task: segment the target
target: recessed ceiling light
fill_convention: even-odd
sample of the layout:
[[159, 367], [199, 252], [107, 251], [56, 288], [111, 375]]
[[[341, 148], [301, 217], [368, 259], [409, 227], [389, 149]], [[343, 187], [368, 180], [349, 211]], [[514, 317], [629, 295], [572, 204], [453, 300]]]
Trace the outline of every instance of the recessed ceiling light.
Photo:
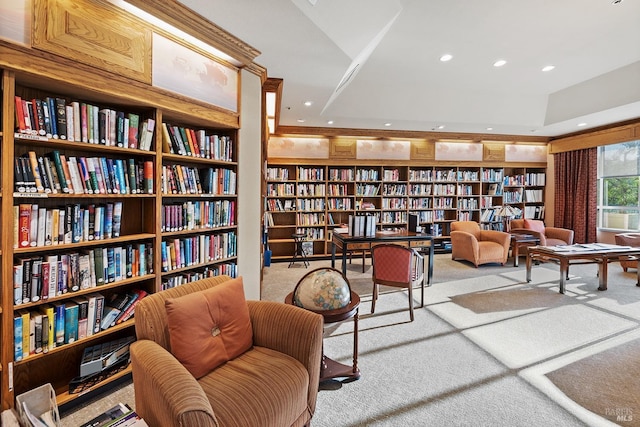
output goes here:
[[493, 128], [491, 127], [487, 127], [486, 130], [489, 131], [493, 130]]
[[446, 62], [452, 59], [454, 57], [450, 54], [445, 54], [440, 57], [440, 61], [445, 62]]
[[305, 119], [297, 119], [297, 122], [300, 123], [304, 123], [305, 121]]
[[305, 101], [304, 104], [306, 106], [310, 106], [312, 105], [312, 101]]
[[576, 126], [580, 127], [583, 127], [587, 125], [587, 123], [583, 122], [581, 123], [580, 123]]
[[388, 122], [383, 125], [387, 127], [388, 127], [392, 125], [392, 123]]
[[543, 72], [547, 72], [552, 70], [556, 67], [553, 65], [548, 65], [542, 68], [542, 70]]
[[493, 64], [495, 68], [496, 67], [501, 67], [505, 65], [507, 61], [505, 60], [498, 60]]
[[327, 120], [327, 124], [331, 125], [335, 122], [333, 120], [329, 120], [328, 122]]
[[444, 129], [446, 127], [444, 125], [440, 125], [436, 128], [440, 129]]

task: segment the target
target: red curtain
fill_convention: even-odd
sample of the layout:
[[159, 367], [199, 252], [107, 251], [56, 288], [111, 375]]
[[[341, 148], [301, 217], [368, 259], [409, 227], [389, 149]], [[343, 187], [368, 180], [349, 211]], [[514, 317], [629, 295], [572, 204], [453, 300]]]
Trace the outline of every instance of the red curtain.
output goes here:
[[589, 243], [596, 242], [597, 234], [597, 148], [586, 149], [554, 154], [555, 201], [554, 222], [555, 226], [574, 230], [576, 243]]

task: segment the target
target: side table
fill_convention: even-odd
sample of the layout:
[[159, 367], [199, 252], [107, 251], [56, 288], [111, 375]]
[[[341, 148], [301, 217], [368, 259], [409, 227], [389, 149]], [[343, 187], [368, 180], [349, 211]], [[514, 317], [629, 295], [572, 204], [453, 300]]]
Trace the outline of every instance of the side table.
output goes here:
[[[357, 365], [358, 351], [358, 314], [360, 299], [359, 295], [351, 290], [351, 301], [347, 306], [339, 309], [319, 311], [311, 310], [322, 315], [326, 324], [339, 322], [353, 318], [354, 323], [353, 362], [351, 366], [336, 361], [330, 358], [323, 353], [321, 364], [320, 377], [320, 382], [336, 378], [345, 378], [346, 381], [353, 381], [359, 379], [361, 375]], [[285, 303], [293, 305], [293, 291], [285, 297]]]
[[295, 264], [296, 260], [300, 258], [304, 264], [305, 268], [309, 267], [309, 263], [305, 252], [302, 244], [307, 234], [301, 233], [295, 233], [291, 235], [294, 240], [295, 245], [294, 254], [292, 259], [288, 266], [288, 268]]
[[514, 267], [518, 267], [519, 263], [520, 248], [522, 247], [539, 245], [540, 239], [530, 234], [525, 234], [511, 233], [511, 248], [513, 259]]

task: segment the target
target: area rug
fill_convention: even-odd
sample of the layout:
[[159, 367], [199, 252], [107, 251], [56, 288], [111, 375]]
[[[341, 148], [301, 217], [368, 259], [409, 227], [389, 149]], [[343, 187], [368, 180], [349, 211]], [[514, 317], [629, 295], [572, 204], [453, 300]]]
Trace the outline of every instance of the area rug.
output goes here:
[[640, 426], [640, 338], [620, 345], [569, 364], [546, 375], [553, 384], [569, 398], [584, 408], [613, 422], [626, 426]]

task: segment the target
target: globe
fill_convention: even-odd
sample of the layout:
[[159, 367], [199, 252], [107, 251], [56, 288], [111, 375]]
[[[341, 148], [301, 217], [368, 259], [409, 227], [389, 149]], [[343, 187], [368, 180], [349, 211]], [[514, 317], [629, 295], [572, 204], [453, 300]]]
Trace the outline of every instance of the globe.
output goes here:
[[339, 270], [331, 268], [319, 268], [308, 273], [299, 281], [293, 293], [293, 301], [295, 305], [313, 311], [323, 311], [340, 309], [345, 307], [350, 303], [351, 297], [351, 292], [349, 283]]

